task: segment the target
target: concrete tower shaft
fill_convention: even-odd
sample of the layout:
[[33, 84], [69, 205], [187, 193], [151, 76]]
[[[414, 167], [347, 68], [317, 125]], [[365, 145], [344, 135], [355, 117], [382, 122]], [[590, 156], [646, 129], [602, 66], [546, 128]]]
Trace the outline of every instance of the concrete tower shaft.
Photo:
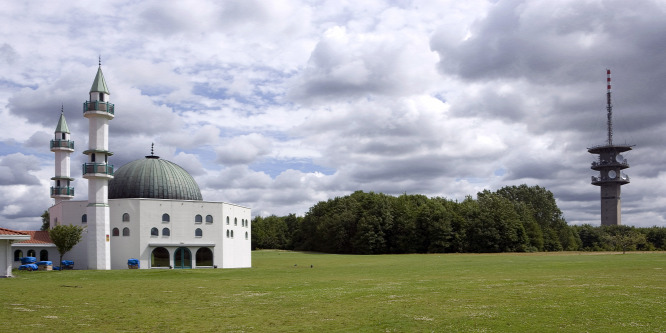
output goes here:
[[109, 121], [113, 119], [115, 115], [114, 105], [109, 102], [109, 92], [101, 68], [101, 63], [89, 94], [89, 100], [83, 103], [83, 116], [89, 120], [89, 148], [84, 152], [88, 157], [88, 162], [83, 164], [83, 177], [88, 180], [88, 203], [87, 208], [88, 230], [88, 249], [87, 253], [88, 259], [88, 269], [111, 270], [110, 245], [110, 212], [108, 202], [108, 181], [113, 178], [113, 165], [108, 164], [108, 157], [114, 154], [108, 150], [108, 137]]

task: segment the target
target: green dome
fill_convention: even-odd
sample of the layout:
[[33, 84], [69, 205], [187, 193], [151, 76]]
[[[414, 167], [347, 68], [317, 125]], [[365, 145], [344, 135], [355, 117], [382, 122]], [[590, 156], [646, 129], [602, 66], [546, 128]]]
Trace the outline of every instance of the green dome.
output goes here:
[[117, 169], [112, 180], [109, 181], [109, 199], [134, 198], [150, 198], [165, 199], [188, 200], [203, 200], [199, 187], [191, 175], [181, 167], [174, 163], [152, 155], [142, 159], [133, 161]]

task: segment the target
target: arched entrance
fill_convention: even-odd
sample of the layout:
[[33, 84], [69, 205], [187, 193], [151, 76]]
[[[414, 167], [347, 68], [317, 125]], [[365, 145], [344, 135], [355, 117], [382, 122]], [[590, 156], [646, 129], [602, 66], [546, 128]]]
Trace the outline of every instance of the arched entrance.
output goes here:
[[208, 248], [204, 247], [199, 249], [198, 249], [196, 253], [196, 263], [197, 267], [202, 266], [208, 266], [212, 267], [213, 265], [213, 252]]
[[179, 247], [174, 253], [174, 268], [179, 269], [192, 269], [192, 257], [191, 253], [189, 249], [185, 247]]
[[167, 249], [163, 247], [157, 247], [152, 251], [151, 256], [151, 267], [168, 267], [170, 266], [170, 262], [169, 253]]

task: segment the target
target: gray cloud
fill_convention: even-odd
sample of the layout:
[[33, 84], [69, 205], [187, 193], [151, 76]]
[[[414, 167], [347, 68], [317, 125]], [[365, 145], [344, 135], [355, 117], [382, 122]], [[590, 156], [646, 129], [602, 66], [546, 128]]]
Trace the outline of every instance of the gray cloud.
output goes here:
[[[613, 69], [614, 140], [636, 144], [636, 149], [628, 153], [632, 182], [623, 188], [624, 222], [633, 225], [666, 225], [666, 206], [663, 144], [665, 140], [666, 68], [662, 65], [666, 47], [665, 7], [661, 1], [472, 1], [441, 3], [416, 2], [317, 2], [199, 1], [195, 4], [109, 1], [91, 8], [66, 1], [32, 8], [20, 3], [8, 3], [0, 14], [8, 29], [1, 31], [0, 62], [7, 64], [0, 77], [0, 113], [5, 118], [0, 127], [0, 184], [5, 192], [19, 195], [1, 197], [0, 220], [31, 224], [49, 203], [48, 186], [53, 173], [52, 156], [47, 147], [62, 105], [77, 148], [71, 159], [78, 199], [85, 199], [87, 189], [79, 168], [88, 139], [88, 124], [81, 111], [97, 67], [97, 55], [102, 54], [104, 72], [117, 115], [110, 123], [111, 163], [117, 167], [148, 154], [153, 141], [157, 155], [180, 164], [196, 177], [206, 200], [219, 200], [251, 206], [255, 215], [302, 213], [318, 201], [360, 190], [397, 194], [415, 193], [461, 199], [478, 191], [522, 183], [544, 186], [553, 192], [569, 223], [598, 223], [599, 189], [589, 183], [591, 159], [585, 148], [605, 141], [605, 68]], [[97, 32], [104, 29], [103, 44]]]

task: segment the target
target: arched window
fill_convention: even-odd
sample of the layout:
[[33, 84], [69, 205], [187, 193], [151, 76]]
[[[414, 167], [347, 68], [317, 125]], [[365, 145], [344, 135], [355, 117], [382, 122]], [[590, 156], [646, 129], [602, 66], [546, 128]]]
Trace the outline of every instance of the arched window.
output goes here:
[[207, 215], [206, 218], [206, 223], [213, 223], [213, 219], [212, 215]]
[[168, 228], [163, 228], [162, 233], [163, 236], [170, 236], [170, 229]]
[[159, 235], [159, 231], [158, 228], [154, 227], [152, 228], [151, 229], [151, 236], [157, 236]]
[[23, 258], [23, 254], [22, 250], [16, 250], [14, 253], [14, 261], [19, 261], [22, 256]]
[[197, 250], [196, 255], [196, 266], [213, 266], [213, 252], [208, 248], [204, 247]]
[[195, 237], [202, 237], [202, 230], [201, 228], [197, 228], [195, 231]]
[[226, 218], [226, 224], [229, 225], [230, 223], [230, 219], [228, 215]]
[[231, 238], [234, 238], [234, 234], [233, 230], [231, 230], [230, 235]]
[[27, 251], [27, 257], [36, 257], [36, 253], [35, 250], [31, 249]]
[[229, 238], [230, 236], [230, 230], [227, 230], [226, 233], [226, 237]]
[[130, 236], [130, 229], [128, 227], [124, 227], [126, 228], [123, 228], [123, 236]]
[[170, 222], [170, 218], [169, 214], [166, 214], [166, 213], [162, 215], [162, 222]]
[[197, 214], [195, 217], [195, 223], [202, 223], [203, 218], [202, 217], [201, 215]]
[[81, 218], [81, 223], [87, 223], [87, 214], [83, 214]]
[[122, 222], [130, 222], [130, 215], [128, 213], [124, 213], [122, 217]]
[[234, 218], [234, 226], [237, 226], [237, 218]]
[[169, 267], [170, 265], [170, 260], [169, 253], [167, 249], [163, 247], [157, 247], [152, 251], [151, 256], [151, 267]]
[[40, 261], [48, 261], [48, 251], [44, 249], [40, 251]]
[[248, 232], [245, 232], [245, 239], [248, 240]]
[[120, 233], [118, 228], [113, 228], [112, 232], [112, 236], [119, 236]]

